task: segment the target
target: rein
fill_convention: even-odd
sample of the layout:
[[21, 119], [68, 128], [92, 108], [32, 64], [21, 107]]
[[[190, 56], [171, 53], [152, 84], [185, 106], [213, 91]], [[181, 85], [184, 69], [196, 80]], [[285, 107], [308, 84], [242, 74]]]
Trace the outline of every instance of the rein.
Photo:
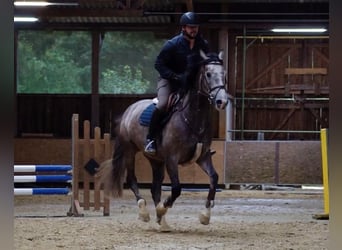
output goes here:
[[[196, 77], [197, 85], [197, 89], [195, 93], [195, 95], [200, 96], [200, 95], [208, 98], [210, 106], [211, 105], [213, 104], [213, 100], [215, 100], [220, 91], [220, 90], [225, 89], [225, 84], [215, 86], [211, 88], [208, 80], [206, 76], [205, 77], [206, 72], [204, 70], [205, 66], [208, 65], [221, 65], [222, 67], [222, 62], [219, 58], [215, 57], [216, 58], [209, 58], [201, 62], [202, 65], [199, 73], [197, 79]], [[200, 124], [196, 122], [194, 124], [185, 113], [181, 113], [184, 121], [187, 125], [187, 126], [193, 130], [193, 132], [199, 136], [205, 132], [209, 125], [210, 124], [206, 122], [199, 126], [195, 126]], [[177, 111], [183, 111], [190, 104], [189, 100], [187, 100], [184, 106], [184, 101], [182, 108]]]

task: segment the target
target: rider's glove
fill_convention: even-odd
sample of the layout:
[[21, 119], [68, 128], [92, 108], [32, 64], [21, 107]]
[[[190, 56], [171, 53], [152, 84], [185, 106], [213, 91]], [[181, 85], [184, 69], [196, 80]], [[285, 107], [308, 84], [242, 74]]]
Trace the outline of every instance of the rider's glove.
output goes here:
[[174, 74], [172, 78], [174, 80], [178, 82], [179, 82], [181, 87], [185, 87], [187, 84], [187, 79], [188, 75], [185, 73], [181, 74]]

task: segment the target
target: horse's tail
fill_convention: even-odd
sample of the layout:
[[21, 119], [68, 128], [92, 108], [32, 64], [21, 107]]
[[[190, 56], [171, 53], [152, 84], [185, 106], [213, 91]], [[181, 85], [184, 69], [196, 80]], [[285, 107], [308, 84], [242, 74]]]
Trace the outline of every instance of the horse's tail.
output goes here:
[[112, 133], [112, 137], [115, 137], [119, 135], [120, 126], [122, 117], [122, 113], [121, 115], [116, 116], [113, 121]]
[[113, 158], [102, 163], [100, 165], [97, 172], [97, 177], [99, 178], [100, 182], [104, 184], [104, 189], [108, 191], [107, 195], [114, 197], [121, 197], [123, 192], [123, 188], [125, 173], [126, 168], [123, 162], [123, 148], [116, 136], [115, 142], [115, 146]]

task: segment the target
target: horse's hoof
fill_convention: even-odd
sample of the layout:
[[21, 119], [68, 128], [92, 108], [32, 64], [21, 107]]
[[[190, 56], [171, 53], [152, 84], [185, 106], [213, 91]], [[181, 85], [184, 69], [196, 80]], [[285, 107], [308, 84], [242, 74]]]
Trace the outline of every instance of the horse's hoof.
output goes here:
[[144, 222], [149, 222], [150, 220], [150, 215], [147, 213], [139, 213], [139, 220], [143, 221]]
[[210, 216], [209, 218], [206, 214], [202, 213], [199, 215], [199, 217], [200, 223], [204, 225], [208, 225], [210, 221]]
[[161, 232], [171, 232], [172, 231], [171, 226], [170, 228], [167, 224], [166, 226], [161, 226], [159, 230]]
[[160, 217], [160, 224], [159, 222], [160, 226], [159, 231], [162, 232], [170, 232], [172, 231], [171, 227], [167, 224], [164, 215], [161, 219]]
[[139, 212], [139, 220], [143, 221], [144, 222], [149, 222], [150, 220], [150, 214], [147, 212]]
[[138, 216], [139, 220], [140, 220], [144, 222], [149, 222], [150, 220], [150, 216], [148, 211], [146, 207], [146, 201], [143, 199], [139, 199], [138, 203], [139, 211], [139, 218]]
[[166, 214], [167, 210], [167, 208], [162, 204], [164, 203], [159, 203], [156, 208], [156, 212], [157, 218], [160, 218]]

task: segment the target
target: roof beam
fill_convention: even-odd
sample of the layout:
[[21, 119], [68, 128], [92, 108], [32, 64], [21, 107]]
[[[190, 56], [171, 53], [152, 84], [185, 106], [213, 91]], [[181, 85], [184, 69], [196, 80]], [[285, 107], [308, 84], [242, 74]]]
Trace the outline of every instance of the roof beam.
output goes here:
[[193, 11], [194, 10], [193, 7], [193, 1], [191, 0], [185, 0], [187, 8], [187, 11]]
[[143, 10], [134, 10], [136, 9], [122, 10], [105, 8], [97, 9], [72, 8], [71, 8], [14, 8], [14, 16], [32, 16], [43, 19], [47, 18], [56, 17], [143, 17]]

